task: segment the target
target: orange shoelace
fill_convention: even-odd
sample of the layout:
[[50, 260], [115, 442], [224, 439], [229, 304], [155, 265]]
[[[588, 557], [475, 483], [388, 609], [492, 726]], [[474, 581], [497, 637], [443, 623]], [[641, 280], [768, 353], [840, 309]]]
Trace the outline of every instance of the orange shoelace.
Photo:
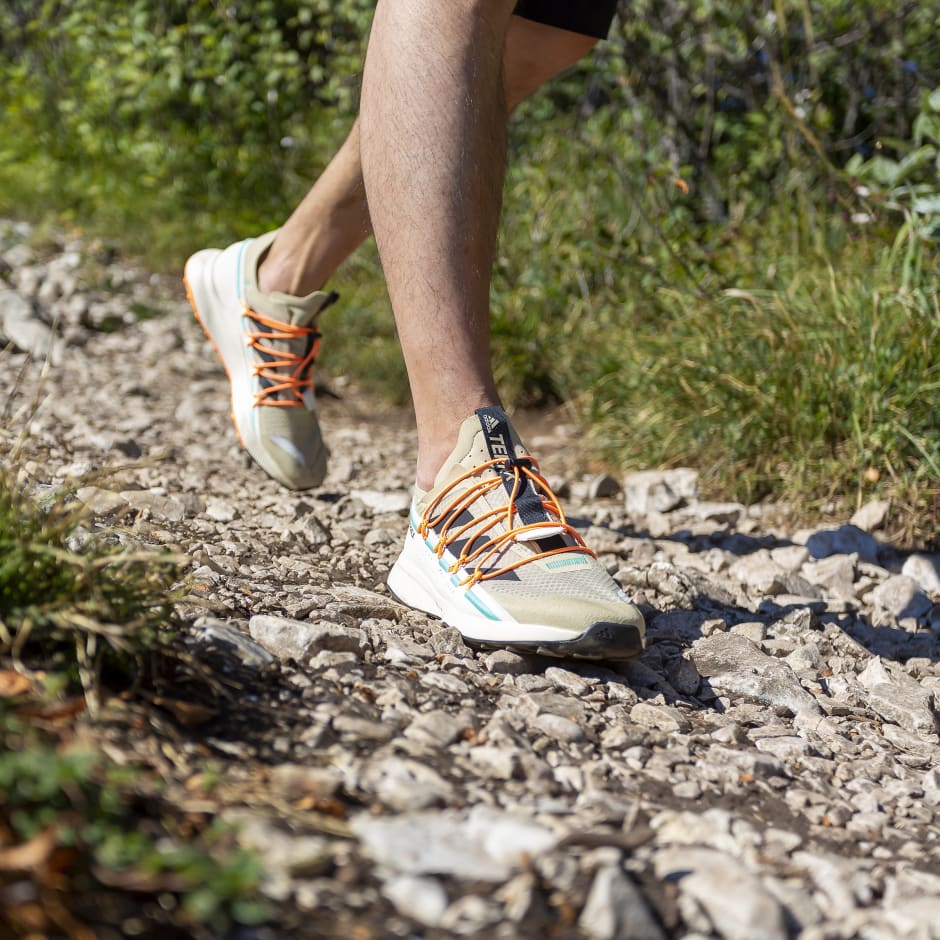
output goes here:
[[[434, 515], [447, 496], [463, 482], [491, 468], [508, 465], [505, 459], [491, 460], [460, 476], [443, 489], [426, 509], [418, 526], [418, 531], [425, 539], [432, 528], [439, 535], [435, 552], [440, 559], [450, 546], [463, 539], [467, 539], [457, 558], [447, 569], [452, 574], [473, 564], [473, 571], [460, 582], [461, 586], [471, 586], [481, 581], [496, 578], [525, 564], [556, 555], [576, 552], [596, 557], [573, 527], [567, 521], [558, 499], [538, 470], [537, 461], [529, 457], [508, 463], [514, 474], [513, 485], [506, 505], [489, 510], [451, 531], [457, 520], [480, 497], [504, 486], [504, 479], [499, 474], [479, 480], [457, 494]], [[576, 543], [543, 551], [535, 551], [529, 556], [489, 570], [483, 569], [521, 536], [544, 531], [545, 537], [570, 535]], [[531, 482], [541, 497], [542, 507], [551, 518], [546, 521], [514, 526], [515, 500], [526, 481]], [[491, 537], [486, 536], [501, 522], [506, 530]], [[531, 535], [526, 541], [537, 541], [538, 535]]]
[[[267, 330], [245, 331], [245, 344], [260, 354], [274, 358], [252, 364], [252, 374], [272, 383], [254, 395], [254, 406], [296, 407], [305, 406], [304, 392], [312, 389], [312, 365], [316, 359], [320, 344], [320, 335], [315, 328], [298, 326], [267, 318], [244, 305], [242, 315]], [[293, 341], [313, 336], [313, 342], [308, 352], [304, 355], [264, 345], [265, 341], [278, 340]], [[288, 392], [288, 397], [282, 398], [278, 397], [281, 392]]]

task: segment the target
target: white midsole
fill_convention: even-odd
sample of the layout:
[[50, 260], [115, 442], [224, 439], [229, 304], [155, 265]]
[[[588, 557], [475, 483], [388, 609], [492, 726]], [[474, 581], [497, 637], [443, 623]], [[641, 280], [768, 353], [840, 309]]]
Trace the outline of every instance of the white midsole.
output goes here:
[[481, 601], [498, 619], [492, 619], [478, 610], [467, 597], [468, 589], [453, 583], [451, 574], [443, 568], [420, 536], [410, 526], [401, 555], [391, 569], [388, 579], [388, 586], [398, 599], [409, 606], [439, 617], [447, 624], [456, 628], [465, 638], [483, 642], [549, 642], [568, 641], [581, 636], [580, 632], [549, 625], [519, 622], [498, 605], [492, 595], [479, 587], [471, 589], [479, 595]]

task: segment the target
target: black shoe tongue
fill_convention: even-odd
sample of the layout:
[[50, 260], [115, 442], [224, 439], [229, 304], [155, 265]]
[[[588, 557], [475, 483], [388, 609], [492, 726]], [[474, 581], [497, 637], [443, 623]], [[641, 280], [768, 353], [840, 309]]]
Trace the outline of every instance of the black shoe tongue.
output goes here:
[[[496, 405], [477, 409], [475, 413], [479, 419], [488, 453], [491, 460], [505, 461], [505, 467], [496, 467], [502, 479], [507, 492], [511, 497], [515, 484], [515, 475], [512, 468], [513, 461], [526, 461], [526, 454], [517, 454], [508, 418], [503, 409]], [[515, 497], [514, 503], [517, 514], [524, 525], [552, 521], [543, 507], [542, 500], [527, 477], [522, 476]]]

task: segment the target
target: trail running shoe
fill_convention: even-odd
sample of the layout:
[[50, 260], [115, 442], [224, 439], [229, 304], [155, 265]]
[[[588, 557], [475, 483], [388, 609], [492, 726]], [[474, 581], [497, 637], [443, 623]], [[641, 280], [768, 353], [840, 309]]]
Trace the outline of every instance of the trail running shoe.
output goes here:
[[645, 630], [643, 617], [566, 520], [562, 508], [500, 407], [479, 408], [461, 427], [457, 444], [428, 493], [415, 492], [404, 548], [388, 577], [389, 590], [403, 603], [441, 618], [474, 644], [512, 648], [520, 651], [593, 659], [627, 659], [642, 652]]
[[240, 441], [263, 470], [284, 486], [296, 490], [317, 486], [325, 477], [328, 452], [323, 442], [314, 406], [312, 370], [319, 348], [318, 316], [337, 298], [335, 294], [317, 291], [301, 298], [281, 293], [263, 294], [258, 287], [257, 269], [277, 233], [272, 232], [236, 243], [223, 250], [209, 249], [196, 252], [185, 264], [184, 283], [194, 312], [225, 367], [231, 386], [231, 413]]

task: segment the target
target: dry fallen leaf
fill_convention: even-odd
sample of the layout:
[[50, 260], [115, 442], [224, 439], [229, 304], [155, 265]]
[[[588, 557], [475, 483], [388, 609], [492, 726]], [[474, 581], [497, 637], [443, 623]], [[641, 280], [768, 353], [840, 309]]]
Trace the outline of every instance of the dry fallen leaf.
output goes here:
[[35, 872], [44, 867], [56, 848], [56, 833], [54, 825], [36, 836], [28, 842], [0, 850], [0, 872]]
[[176, 699], [170, 699], [160, 696], [152, 696], [151, 700], [153, 704], [173, 714], [176, 719], [187, 726], [197, 726], [207, 723], [217, 716], [217, 710], [209, 707]]
[[52, 722], [72, 717], [85, 710], [87, 704], [84, 697], [77, 697], [56, 705], [47, 706], [35, 705], [19, 709], [18, 714], [22, 716]]
[[32, 690], [32, 683], [28, 678], [19, 673], [12, 670], [0, 670], [0, 698], [10, 698], [22, 695]]

